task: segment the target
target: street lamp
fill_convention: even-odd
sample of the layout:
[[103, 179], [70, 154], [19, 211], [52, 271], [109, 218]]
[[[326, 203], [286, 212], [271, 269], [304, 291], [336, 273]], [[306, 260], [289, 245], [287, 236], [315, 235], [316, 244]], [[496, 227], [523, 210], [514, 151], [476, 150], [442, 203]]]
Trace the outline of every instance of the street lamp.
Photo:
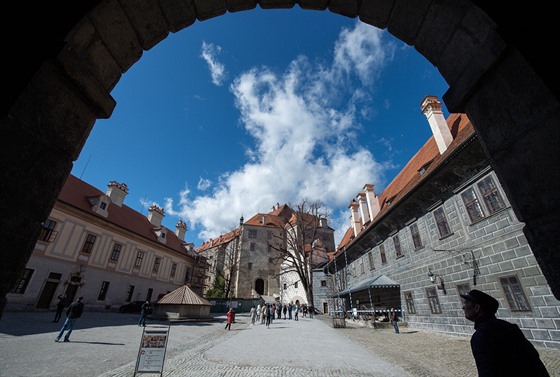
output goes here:
[[[428, 276], [429, 277], [431, 282], [437, 284], [437, 288], [443, 290], [443, 294], [447, 294], [443, 277], [442, 276], [438, 274], [434, 274], [431, 270], [429, 267]], [[436, 283], [438, 279], [439, 279], [439, 284]]]

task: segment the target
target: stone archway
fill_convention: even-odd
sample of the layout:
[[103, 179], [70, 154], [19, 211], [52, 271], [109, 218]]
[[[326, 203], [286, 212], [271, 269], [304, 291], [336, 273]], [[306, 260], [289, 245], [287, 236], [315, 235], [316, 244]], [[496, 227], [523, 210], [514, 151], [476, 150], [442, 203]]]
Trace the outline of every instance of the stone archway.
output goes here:
[[[165, 0], [85, 0], [87, 1], [27, 6], [10, 4], [17, 9], [2, 13], [11, 18], [9, 25], [26, 24], [28, 31], [15, 34], [11, 29], [2, 34], [11, 36], [4, 48], [15, 59], [6, 59], [11, 80], [6, 83], [8, 100], [2, 104], [4, 110], [1, 123], [0, 162], [2, 260], [0, 288], [0, 313], [5, 305], [6, 294], [31, 255], [42, 222], [48, 215], [96, 120], [109, 117], [116, 105], [110, 93], [122, 75], [147, 51], [169, 35], [196, 22], [223, 15], [227, 12], [248, 11], [258, 6], [265, 9], [300, 7], [304, 9], [333, 12], [384, 29], [416, 49], [438, 69], [451, 88], [442, 98], [450, 112], [466, 112], [474, 124], [492, 165], [504, 187], [519, 219], [525, 222], [525, 234], [555, 296], [560, 299], [560, 253], [556, 252], [560, 231], [560, 200], [556, 184], [560, 182], [558, 148], [560, 137], [560, 102], [552, 84], [553, 74], [543, 65], [533, 41], [543, 30], [552, 36], [554, 23], [545, 22], [555, 13], [548, 6], [511, 8], [505, 13], [501, 6], [482, 1], [459, 0], [412, 2], [395, 0], [367, 1], [315, 0], [283, 1]], [[14, 57], [27, 53], [23, 62]]]

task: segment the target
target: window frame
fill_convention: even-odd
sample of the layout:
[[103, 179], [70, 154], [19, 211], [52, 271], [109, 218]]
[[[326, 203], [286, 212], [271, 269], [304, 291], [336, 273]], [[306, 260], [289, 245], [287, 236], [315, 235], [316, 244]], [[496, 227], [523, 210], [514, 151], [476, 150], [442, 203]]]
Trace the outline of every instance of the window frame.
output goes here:
[[161, 261], [161, 257], [155, 257], [154, 262], [152, 269], [152, 273], [158, 273], [160, 267]]
[[532, 310], [531, 306], [523, 289], [523, 287], [517, 275], [507, 275], [499, 278], [499, 282], [506, 299], [506, 301], [511, 312], [531, 312]]
[[102, 282], [99, 293], [98, 294], [97, 300], [100, 301], [104, 301], [108, 292], [110, 284], [110, 282], [106, 281], [102, 281]]
[[[437, 229], [441, 239], [445, 238], [453, 234], [452, 230], [451, 229], [445, 212], [442, 206], [433, 211], [433, 215], [436, 226]], [[444, 234], [441, 226], [445, 226], [446, 233]]]
[[370, 270], [374, 270], [375, 268], [374, 258], [373, 253], [371, 250], [369, 253], [368, 251], [368, 259], [370, 267]]
[[392, 237], [393, 243], [395, 250], [395, 255], [397, 259], [402, 257], [404, 256], [401, 245], [400, 240], [398, 233]]
[[178, 267], [177, 263], [172, 263], [170, 273], [170, 278], [174, 278], [176, 276], [177, 268]]
[[16, 283], [15, 283], [10, 291], [10, 293], [19, 294], [24, 294], [35, 271], [35, 269], [33, 269], [25, 268], [20, 275]]
[[414, 303], [414, 299], [412, 293], [412, 291], [406, 291], [405, 293], [404, 291], [405, 302], [407, 309], [408, 313], [411, 314], [416, 314], [416, 309]]
[[[88, 233], [85, 238], [84, 243], [81, 250], [81, 253], [87, 254], [91, 254], [97, 238], [97, 236], [91, 233]], [[90, 239], [93, 238], [92, 240]]]
[[137, 250], [136, 258], [134, 264], [134, 268], [138, 268], [137, 269], [141, 268], [143, 261], [144, 255], [144, 251], [139, 250], [138, 252]]
[[387, 259], [384, 244], [380, 244], [379, 246], [379, 250], [382, 264], [383, 265], [387, 264]]
[[424, 247], [417, 222], [415, 222], [409, 226], [409, 229], [413, 243], [415, 251], [420, 249]]
[[53, 220], [49, 219], [46, 219], [43, 223], [38, 239], [39, 241], [48, 242], [53, 242], [56, 237], [57, 233], [54, 229], [56, 228], [57, 222]]
[[431, 286], [426, 288], [426, 295], [429, 306], [432, 314], [442, 314], [442, 312], [441, 305], [439, 301], [439, 297], [437, 294], [437, 290], [435, 287]]
[[118, 261], [122, 248], [123, 245], [116, 242], [115, 242], [113, 246], [113, 247], [110, 258], [111, 261]]
[[248, 238], [252, 239], [256, 239], [257, 237], [257, 230], [255, 229], [248, 229]]

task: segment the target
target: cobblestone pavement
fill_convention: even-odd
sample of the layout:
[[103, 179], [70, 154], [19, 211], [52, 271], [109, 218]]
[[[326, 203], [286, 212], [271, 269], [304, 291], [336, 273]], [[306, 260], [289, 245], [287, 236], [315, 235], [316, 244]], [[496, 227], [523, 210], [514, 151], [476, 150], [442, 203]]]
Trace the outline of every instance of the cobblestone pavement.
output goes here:
[[[210, 322], [184, 322], [171, 325], [163, 372], [163, 376], [184, 377], [251, 376], [330, 377], [348, 376], [357, 377], [425, 377], [468, 377], [477, 375], [469, 344], [469, 338], [401, 327], [401, 334], [394, 334], [392, 328], [374, 329], [361, 326], [358, 322], [348, 321], [345, 328], [333, 328], [330, 317], [301, 318], [298, 322], [286, 320], [275, 320], [269, 328], [259, 324], [252, 326], [246, 314], [239, 314], [231, 332], [224, 329], [225, 316], [219, 316]], [[87, 312], [78, 322], [69, 343], [54, 343], [54, 338], [62, 323], [50, 323], [53, 313], [5, 313], [0, 322], [0, 377], [60, 376], [65, 377], [121, 377], [134, 375], [142, 328], [137, 326], [138, 315], [132, 314]], [[537, 348], [552, 377], [560, 377], [560, 350]]]

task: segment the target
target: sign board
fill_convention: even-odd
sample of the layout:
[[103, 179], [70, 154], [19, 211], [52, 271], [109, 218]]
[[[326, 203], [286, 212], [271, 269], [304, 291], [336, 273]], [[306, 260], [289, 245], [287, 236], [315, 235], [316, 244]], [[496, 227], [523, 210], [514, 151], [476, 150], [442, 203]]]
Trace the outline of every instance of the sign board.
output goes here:
[[140, 344], [136, 365], [134, 376], [138, 373], [158, 373], [162, 376], [165, 356], [169, 335], [170, 326], [145, 326], [143, 331]]

